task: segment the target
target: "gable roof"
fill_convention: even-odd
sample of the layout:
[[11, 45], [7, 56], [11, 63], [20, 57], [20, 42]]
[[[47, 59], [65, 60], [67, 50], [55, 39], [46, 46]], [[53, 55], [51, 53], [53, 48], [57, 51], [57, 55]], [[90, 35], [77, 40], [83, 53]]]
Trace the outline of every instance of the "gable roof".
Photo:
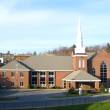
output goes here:
[[72, 71], [73, 70], [72, 63], [72, 57], [70, 56], [50, 56], [44, 55], [42, 56], [32, 56], [23, 61], [23, 63], [27, 65], [37, 71], [38, 70], [58, 70], [56, 71], [65, 70], [71, 70]]
[[88, 82], [101, 81], [101, 80], [94, 76], [90, 74], [83, 70], [77, 70], [79, 71], [75, 71], [70, 74], [64, 78], [62, 79], [65, 81], [77, 81], [75, 82], [79, 81], [84, 82]]
[[23, 71], [30, 71], [30, 69], [21, 63], [15, 60], [13, 61], [12, 61], [1, 67], [0, 70], [13, 70], [16, 71], [14, 70], [20, 71], [18, 70]]
[[103, 50], [97, 51], [97, 53], [93, 58], [93, 60], [99, 58], [97, 57], [101, 57], [101, 59], [104, 59], [109, 58], [110, 60], [110, 55], [106, 50], [102, 49]]

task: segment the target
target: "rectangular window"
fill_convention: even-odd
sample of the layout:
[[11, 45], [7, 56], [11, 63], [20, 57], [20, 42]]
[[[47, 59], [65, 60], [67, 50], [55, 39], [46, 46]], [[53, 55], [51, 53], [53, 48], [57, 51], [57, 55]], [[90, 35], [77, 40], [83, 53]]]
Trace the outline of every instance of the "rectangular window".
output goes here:
[[14, 77], [15, 75], [15, 73], [13, 72], [11, 72], [11, 77]]
[[11, 82], [11, 86], [14, 87], [14, 82]]
[[64, 81], [64, 88], [66, 88], [66, 81]]
[[54, 72], [49, 72], [49, 77], [54, 77]]
[[36, 72], [32, 72], [32, 77], [37, 77], [37, 73]]
[[85, 67], [85, 61], [84, 59], [82, 63], [84, 63], [82, 65], [84, 69]]
[[32, 73], [31, 80], [31, 84], [34, 86], [38, 85], [37, 84], [37, 73], [33, 71]]
[[45, 87], [46, 86], [45, 81], [45, 76], [46, 78], [45, 73], [46, 72], [40, 72], [40, 85], [41, 87]]
[[24, 77], [24, 73], [20, 72], [20, 77]]
[[2, 78], [6, 78], [6, 72], [2, 72]]
[[79, 68], [81, 68], [81, 60], [79, 58]]
[[40, 77], [45, 77], [45, 72], [40, 72]]
[[49, 72], [49, 86], [51, 87], [55, 86], [55, 82], [54, 79], [55, 75], [54, 77], [54, 72]]
[[23, 87], [24, 86], [23, 81], [20, 81], [20, 87]]

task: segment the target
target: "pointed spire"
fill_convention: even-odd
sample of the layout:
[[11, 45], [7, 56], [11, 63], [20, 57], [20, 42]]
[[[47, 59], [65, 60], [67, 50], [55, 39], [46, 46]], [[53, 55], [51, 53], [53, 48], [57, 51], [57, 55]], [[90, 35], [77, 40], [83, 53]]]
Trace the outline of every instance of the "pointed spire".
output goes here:
[[77, 32], [76, 45], [77, 49], [79, 46], [80, 48], [83, 47], [83, 41], [81, 29], [80, 18], [79, 16], [78, 21]]
[[78, 54], [83, 53], [84, 55], [85, 51], [85, 48], [83, 46], [83, 41], [81, 29], [80, 18], [79, 16], [78, 21], [77, 32], [76, 43], [75, 54]]

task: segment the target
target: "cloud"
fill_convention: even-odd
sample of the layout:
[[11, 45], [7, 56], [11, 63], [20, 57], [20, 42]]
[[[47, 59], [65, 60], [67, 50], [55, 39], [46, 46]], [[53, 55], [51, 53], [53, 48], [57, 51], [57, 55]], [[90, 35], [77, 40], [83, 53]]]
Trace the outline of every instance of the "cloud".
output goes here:
[[[28, 9], [20, 9], [21, 4], [18, 9], [18, 7], [17, 6], [22, 3], [25, 2], [20, 0], [11, 0], [10, 2], [7, 0], [3, 0], [3, 2], [0, 2], [0, 29], [1, 33], [0, 37], [1, 41], [0, 49], [3, 50], [14, 50], [12, 49], [19, 51], [23, 48], [27, 50], [29, 49], [31, 50], [35, 49], [39, 50], [43, 50], [45, 48], [46, 50], [60, 46], [70, 46], [75, 43], [75, 40], [77, 33], [76, 34], [77, 28], [77, 19], [80, 14], [81, 18], [81, 21], [82, 31], [84, 39], [85, 44], [88, 45], [93, 45], [96, 43], [100, 43], [110, 41], [110, 33], [109, 28], [110, 30], [110, 24], [109, 20], [110, 18], [110, 14], [108, 13], [99, 13], [99, 8], [100, 10], [102, 6], [106, 6], [108, 2], [108, 1], [104, 4], [95, 0], [94, 0], [90, 2], [85, 2], [81, 5], [75, 6], [73, 3], [73, 7], [68, 8], [68, 7], [65, 8], [66, 4], [65, 6], [63, 2], [63, 7], [60, 3], [60, 7], [55, 6], [54, 8], [50, 9], [45, 7], [41, 9], [42, 8], [35, 8], [36, 4], [33, 9], [33, 7]], [[30, 3], [32, 2], [28, 0], [29, 4]], [[41, 2], [39, 7], [42, 5]], [[24, 7], [25, 8], [25, 4]]]

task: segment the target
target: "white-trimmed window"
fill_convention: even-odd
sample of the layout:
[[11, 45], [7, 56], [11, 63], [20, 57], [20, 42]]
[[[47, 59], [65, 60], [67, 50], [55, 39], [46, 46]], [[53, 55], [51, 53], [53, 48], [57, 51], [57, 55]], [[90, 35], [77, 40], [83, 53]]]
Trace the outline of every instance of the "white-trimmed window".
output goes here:
[[102, 83], [106, 83], [107, 81], [107, 66], [103, 61], [100, 66], [100, 75], [101, 81]]
[[16, 86], [15, 85], [14, 81], [12, 81], [11, 84], [12, 87]]
[[23, 81], [20, 81], [20, 87], [23, 87], [24, 85]]
[[6, 78], [6, 72], [2, 72], [2, 78]]
[[81, 68], [81, 60], [79, 58], [79, 68]]
[[100, 66], [100, 74], [101, 82], [103, 83], [107, 82], [107, 66], [103, 61]]
[[15, 72], [11, 72], [11, 77], [15, 77]]
[[41, 87], [45, 87], [46, 85], [45, 81], [46, 77], [45, 72], [40, 72], [40, 85]]
[[46, 77], [45, 74], [45, 72], [40, 72], [40, 77]]
[[66, 88], [66, 81], [64, 81], [64, 88]]
[[37, 85], [37, 73], [36, 72], [32, 72], [31, 83], [34, 87], [35, 86]]
[[82, 67], [85, 68], [85, 60], [82, 60]]
[[24, 77], [24, 73], [22, 72], [20, 72], [20, 77]]
[[55, 77], [54, 72], [49, 72], [49, 86], [51, 87], [55, 86]]

